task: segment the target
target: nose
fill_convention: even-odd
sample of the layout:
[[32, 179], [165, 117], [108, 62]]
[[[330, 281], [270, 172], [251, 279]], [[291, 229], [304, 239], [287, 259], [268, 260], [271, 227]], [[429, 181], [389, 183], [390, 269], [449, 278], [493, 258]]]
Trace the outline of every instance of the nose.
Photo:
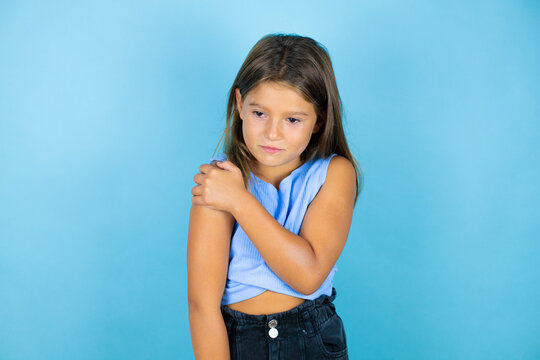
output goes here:
[[271, 119], [273, 120], [268, 121], [267, 124], [265, 131], [265, 135], [267, 139], [272, 140], [277, 140], [281, 138], [281, 133], [280, 124], [279, 120], [275, 119]]

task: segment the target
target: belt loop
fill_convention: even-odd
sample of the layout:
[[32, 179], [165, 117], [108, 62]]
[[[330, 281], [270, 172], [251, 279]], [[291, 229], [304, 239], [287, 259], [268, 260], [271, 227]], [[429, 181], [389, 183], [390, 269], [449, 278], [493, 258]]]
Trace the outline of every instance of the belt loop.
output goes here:
[[301, 314], [305, 328], [306, 331], [309, 336], [313, 335], [314, 331], [314, 330], [310, 314], [310, 307], [307, 307], [303, 310], [302, 310]]
[[335, 299], [337, 295], [337, 291], [336, 291], [335, 287], [332, 287], [332, 292], [330, 297], [330, 301], [333, 302]]

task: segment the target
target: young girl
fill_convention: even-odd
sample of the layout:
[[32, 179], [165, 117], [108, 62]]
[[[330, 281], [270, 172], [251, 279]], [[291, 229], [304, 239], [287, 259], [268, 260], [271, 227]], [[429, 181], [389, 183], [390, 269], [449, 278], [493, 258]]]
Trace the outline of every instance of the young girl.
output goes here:
[[332, 283], [337, 261], [343, 249], [349, 232], [354, 206], [361, 188], [361, 172], [348, 147], [341, 121], [341, 103], [330, 58], [324, 47], [311, 38], [296, 35], [270, 34], [258, 41], [248, 55], [231, 88], [228, 102], [224, 152], [199, 167], [200, 173], [195, 175], [189, 225], [187, 257], [189, 314], [192, 343], [196, 359], [349, 359], [344, 327], [333, 303], [337, 293]]

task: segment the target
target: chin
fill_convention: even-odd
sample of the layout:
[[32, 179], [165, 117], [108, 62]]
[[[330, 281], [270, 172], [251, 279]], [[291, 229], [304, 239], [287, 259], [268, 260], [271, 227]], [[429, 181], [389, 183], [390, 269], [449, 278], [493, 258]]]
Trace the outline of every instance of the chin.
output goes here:
[[277, 166], [281, 164], [282, 162], [282, 160], [274, 157], [268, 156], [257, 156], [255, 157], [259, 164], [266, 166]]

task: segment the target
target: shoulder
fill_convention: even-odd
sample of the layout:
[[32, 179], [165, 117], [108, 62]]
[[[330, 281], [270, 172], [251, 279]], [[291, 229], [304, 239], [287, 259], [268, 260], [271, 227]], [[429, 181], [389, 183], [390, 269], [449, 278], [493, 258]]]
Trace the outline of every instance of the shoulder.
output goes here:
[[227, 157], [225, 153], [221, 153], [219, 154], [211, 157], [211, 158], [208, 163], [211, 163], [217, 161], [226, 161], [227, 159]]
[[313, 163], [307, 171], [308, 173], [312, 174], [312, 178], [317, 187], [323, 186], [328, 183], [332, 185], [340, 185], [343, 183], [356, 183], [356, 171], [350, 160], [343, 156], [337, 154], [333, 154], [325, 158], [320, 157], [313, 161]]
[[335, 195], [340, 194], [347, 197], [352, 196], [354, 197], [356, 182], [356, 172], [354, 167], [350, 160], [345, 157], [339, 155], [335, 155], [330, 159], [325, 180], [322, 186], [324, 191], [332, 193]]
[[334, 155], [330, 160], [327, 171], [329, 175], [355, 179], [356, 175], [355, 169], [353, 165], [350, 160], [345, 157], [338, 155]]

